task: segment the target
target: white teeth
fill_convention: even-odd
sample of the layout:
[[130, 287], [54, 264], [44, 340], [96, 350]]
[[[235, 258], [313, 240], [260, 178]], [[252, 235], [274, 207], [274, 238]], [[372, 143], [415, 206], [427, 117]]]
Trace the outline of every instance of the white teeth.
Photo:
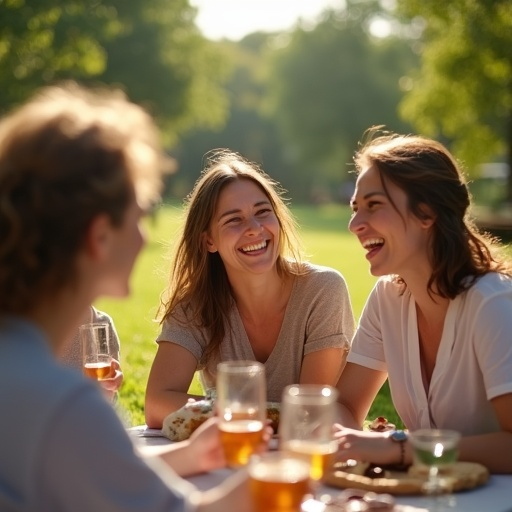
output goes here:
[[240, 249], [244, 252], [249, 252], [259, 250], [264, 248], [267, 246], [267, 242], [265, 241], [262, 242], [258, 244], [246, 246]]
[[365, 240], [362, 244], [364, 248], [370, 248], [384, 244], [384, 239], [382, 238], [375, 238], [373, 239], [369, 239]]

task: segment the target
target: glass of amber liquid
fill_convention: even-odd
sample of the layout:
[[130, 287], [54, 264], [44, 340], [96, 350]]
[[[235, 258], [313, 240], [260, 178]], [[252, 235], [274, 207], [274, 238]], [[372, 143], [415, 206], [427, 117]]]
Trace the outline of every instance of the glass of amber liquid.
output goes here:
[[251, 457], [257, 450], [263, 441], [263, 433], [266, 420], [266, 383], [264, 366], [260, 362], [250, 361], [229, 361], [220, 363], [217, 367], [217, 394], [216, 407], [219, 420], [219, 430], [227, 464], [231, 467], [238, 467], [246, 465]]
[[110, 377], [112, 356], [110, 348], [109, 331], [109, 327], [107, 323], [86, 323], [79, 328], [82, 351], [83, 373], [87, 376], [96, 380], [102, 380]]
[[255, 512], [300, 512], [302, 503], [310, 494], [310, 468], [308, 462], [281, 451], [274, 451], [252, 456], [248, 466], [250, 493]]
[[301, 458], [310, 464], [310, 478], [317, 484], [322, 478], [327, 469], [334, 463], [334, 456], [339, 445], [333, 436], [333, 426], [336, 420], [336, 402], [338, 394], [337, 390], [331, 386], [323, 385], [295, 384], [286, 387], [283, 391], [279, 431], [280, 439], [280, 449], [288, 453]]

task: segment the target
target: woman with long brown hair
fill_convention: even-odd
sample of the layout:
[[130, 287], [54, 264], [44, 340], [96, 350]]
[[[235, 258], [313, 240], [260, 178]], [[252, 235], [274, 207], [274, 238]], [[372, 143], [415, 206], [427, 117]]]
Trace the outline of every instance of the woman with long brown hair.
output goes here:
[[219, 150], [211, 153], [207, 165], [188, 199], [184, 226], [176, 251], [162, 317], [162, 329], [158, 339], [158, 351], [154, 360], [147, 387], [145, 411], [147, 425], [158, 428], [168, 414], [184, 405], [191, 396], [188, 391], [195, 372], [199, 369], [205, 391], [215, 386], [216, 364], [221, 361], [239, 359], [257, 360], [265, 364], [269, 401], [280, 401], [283, 387], [296, 382], [335, 384], [343, 366], [354, 327], [352, 311], [345, 280], [338, 271], [306, 263], [303, 259], [294, 219], [282, 196], [283, 190], [254, 163], [231, 151]]
[[340, 442], [339, 458], [363, 460], [382, 464], [391, 463], [410, 464], [412, 459], [410, 444], [403, 433], [362, 433], [355, 430], [361, 428], [374, 398], [382, 385], [388, 379], [394, 405], [407, 429], [440, 428], [458, 430], [462, 435], [459, 458], [464, 461], [480, 462], [494, 472], [512, 472], [512, 284], [510, 263], [494, 239], [478, 231], [470, 217], [471, 198], [463, 175], [455, 159], [441, 143], [419, 136], [382, 135], [369, 141], [355, 156], [358, 175], [355, 192], [351, 201], [353, 212], [349, 227], [365, 250], [372, 275], [380, 277], [369, 297], [359, 323], [345, 369], [338, 383], [342, 417], [338, 435]]

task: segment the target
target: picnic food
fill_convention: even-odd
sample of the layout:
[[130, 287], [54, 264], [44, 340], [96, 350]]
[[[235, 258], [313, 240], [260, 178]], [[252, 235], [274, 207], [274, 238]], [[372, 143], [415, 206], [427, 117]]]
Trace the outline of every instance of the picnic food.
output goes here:
[[[373, 464], [351, 461], [335, 463], [333, 470], [325, 474], [325, 482], [329, 485], [345, 488], [353, 488], [395, 495], [414, 494], [421, 494], [423, 485], [429, 476], [423, 467], [411, 466], [407, 471], [399, 471], [392, 466], [378, 466]], [[467, 462], [457, 462], [440, 470], [443, 477], [454, 491], [458, 491], [483, 485], [489, 479], [489, 471], [482, 464]]]
[[[173, 441], [180, 441], [188, 439], [193, 432], [203, 423], [208, 419], [214, 415], [214, 399], [209, 396], [201, 400], [194, 400], [190, 399], [184, 406], [168, 415], [163, 421], [162, 432], [166, 437]], [[279, 403], [275, 402], [267, 402], [267, 416], [275, 433], [277, 433], [279, 422]]]
[[388, 422], [386, 418], [382, 416], [379, 416], [373, 420], [368, 426], [368, 427], [371, 431], [380, 432], [395, 430], [396, 426], [392, 423]]
[[334, 510], [352, 511], [369, 510], [373, 512], [393, 512], [395, 509], [395, 500], [393, 496], [389, 494], [378, 494], [374, 492], [350, 488], [345, 490], [331, 498], [326, 504], [327, 505], [326, 512]]
[[203, 423], [208, 419], [213, 416], [213, 400], [210, 399], [196, 400], [191, 399], [181, 408], [171, 413], [163, 420], [162, 433], [172, 441], [180, 441], [188, 439], [193, 432]]

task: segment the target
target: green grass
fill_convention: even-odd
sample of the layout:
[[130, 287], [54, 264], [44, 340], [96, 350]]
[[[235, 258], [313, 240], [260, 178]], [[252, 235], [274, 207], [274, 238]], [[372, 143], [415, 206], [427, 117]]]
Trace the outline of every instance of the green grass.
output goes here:
[[[143, 407], [145, 389], [150, 367], [157, 347], [155, 341], [160, 326], [154, 320], [158, 307], [160, 295], [167, 282], [169, 249], [180, 223], [181, 210], [179, 206], [164, 206], [155, 218], [145, 220], [148, 242], [137, 262], [132, 276], [130, 297], [124, 300], [101, 299], [95, 305], [113, 317], [121, 342], [121, 362], [125, 377], [119, 400], [119, 411], [128, 426], [144, 423]], [[369, 273], [363, 250], [355, 238], [346, 231], [350, 213], [347, 207], [330, 205], [320, 207], [306, 206], [294, 207], [293, 211], [298, 218], [305, 249], [310, 261], [338, 269], [345, 277], [349, 288], [354, 314], [358, 318], [375, 280]], [[381, 391], [370, 412], [370, 417], [384, 415], [394, 422], [400, 424], [389, 398], [389, 391], [386, 385]], [[199, 386], [196, 379], [190, 388], [194, 392], [199, 392]]]

